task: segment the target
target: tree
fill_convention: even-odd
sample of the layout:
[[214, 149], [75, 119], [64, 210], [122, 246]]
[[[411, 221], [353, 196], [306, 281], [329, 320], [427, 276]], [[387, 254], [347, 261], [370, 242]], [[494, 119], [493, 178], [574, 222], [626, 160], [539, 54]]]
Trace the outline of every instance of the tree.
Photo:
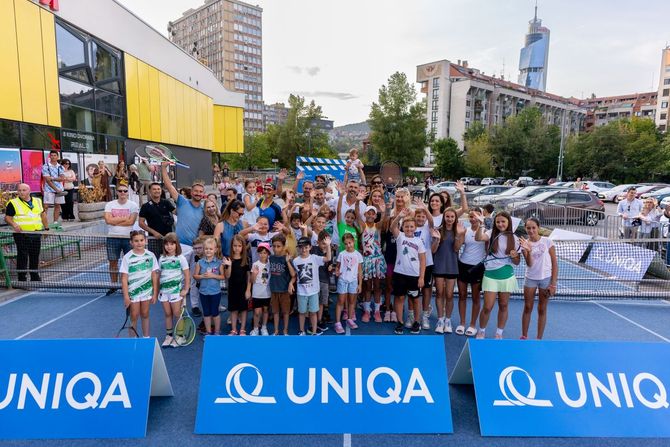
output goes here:
[[389, 160], [398, 162], [401, 166], [406, 167], [418, 164], [423, 158], [427, 142], [426, 129], [425, 102], [417, 102], [417, 96], [414, 86], [409, 83], [405, 74], [397, 71], [388, 79], [388, 86], [384, 85], [380, 88], [378, 102], [373, 102], [370, 114], [371, 141], [375, 150], [379, 152], [382, 161]]
[[451, 138], [439, 139], [433, 142], [432, 147], [432, 151], [435, 157], [435, 168], [433, 172], [437, 177], [444, 178], [457, 179], [464, 175], [465, 169], [463, 157], [456, 141]]
[[315, 121], [323, 117], [321, 107], [316, 105], [313, 100], [307, 105], [304, 97], [291, 94], [288, 99], [289, 109], [286, 123], [277, 125], [270, 125], [267, 130], [267, 141], [270, 148], [282, 167], [295, 167], [295, 160], [297, 155], [320, 157], [332, 157], [337, 155], [331, 150], [327, 133], [314, 125]]
[[227, 162], [232, 170], [247, 170], [269, 168], [273, 166], [272, 161], [273, 155], [267, 140], [267, 135], [264, 133], [257, 133], [244, 136], [244, 152], [241, 154], [226, 154], [221, 157], [222, 162]]
[[465, 143], [467, 149], [467, 143], [474, 140], [487, 133], [487, 129], [481, 121], [474, 121], [466, 130], [463, 134], [463, 138]]
[[489, 177], [493, 175], [494, 171], [492, 162], [492, 158], [489, 152], [489, 143], [487, 135], [483, 134], [474, 140], [470, 141], [466, 152], [464, 156], [464, 161], [466, 172], [473, 177]]

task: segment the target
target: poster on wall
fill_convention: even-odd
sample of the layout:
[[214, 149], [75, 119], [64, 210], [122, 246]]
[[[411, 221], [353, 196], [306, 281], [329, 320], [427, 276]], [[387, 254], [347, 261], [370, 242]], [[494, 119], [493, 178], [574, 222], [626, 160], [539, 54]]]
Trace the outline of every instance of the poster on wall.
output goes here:
[[83, 154], [83, 162], [80, 167], [79, 176], [80, 181], [89, 186], [97, 167], [99, 171], [99, 164], [102, 160], [109, 172], [110, 181], [115, 172], [118, 161], [118, 155], [98, 154]]
[[24, 183], [28, 184], [33, 192], [37, 192], [41, 191], [41, 170], [43, 163], [43, 152], [39, 150], [21, 150], [21, 162], [23, 182]]
[[15, 191], [19, 183], [21, 183], [21, 158], [19, 149], [0, 148], [0, 189], [3, 191]]

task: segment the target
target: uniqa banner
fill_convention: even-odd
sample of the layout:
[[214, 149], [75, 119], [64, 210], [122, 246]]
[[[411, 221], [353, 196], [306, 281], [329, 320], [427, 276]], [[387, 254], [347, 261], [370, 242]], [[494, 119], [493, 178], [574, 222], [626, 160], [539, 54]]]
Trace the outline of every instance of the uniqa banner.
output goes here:
[[125, 438], [145, 436], [150, 396], [173, 396], [172, 390], [160, 349], [155, 339], [72, 339], [50, 340], [12, 340], [0, 341], [0, 439], [97, 438]]
[[[448, 389], [444, 338], [435, 336], [413, 337], [358, 336], [354, 337], [207, 337], [205, 341], [195, 431], [199, 434], [372, 433], [449, 433], [453, 432]], [[390, 420], [403, 422], [389, 424], [379, 424]]]
[[665, 343], [494, 340], [469, 340], [464, 349], [450, 378], [450, 384], [474, 383], [481, 434], [485, 436], [620, 437], [670, 437], [670, 404], [668, 400], [668, 389], [670, 385], [670, 345]]

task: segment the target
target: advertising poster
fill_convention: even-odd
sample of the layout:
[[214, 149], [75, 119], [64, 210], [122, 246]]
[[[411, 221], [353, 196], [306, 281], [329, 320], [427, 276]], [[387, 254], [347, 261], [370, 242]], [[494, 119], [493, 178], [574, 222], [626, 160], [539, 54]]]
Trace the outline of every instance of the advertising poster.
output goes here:
[[21, 183], [21, 164], [20, 151], [16, 149], [0, 148], [0, 189], [3, 191], [15, 191], [19, 183]]
[[41, 190], [41, 168], [43, 164], [43, 153], [39, 150], [21, 150], [21, 163], [23, 178], [23, 183], [27, 184], [31, 187], [31, 191], [36, 192]]
[[94, 154], [83, 154], [83, 162], [80, 169], [78, 178], [87, 185], [90, 185], [90, 183], [96, 168], [99, 168], [99, 162], [102, 161], [110, 173], [110, 181], [114, 174], [118, 160], [118, 155]]

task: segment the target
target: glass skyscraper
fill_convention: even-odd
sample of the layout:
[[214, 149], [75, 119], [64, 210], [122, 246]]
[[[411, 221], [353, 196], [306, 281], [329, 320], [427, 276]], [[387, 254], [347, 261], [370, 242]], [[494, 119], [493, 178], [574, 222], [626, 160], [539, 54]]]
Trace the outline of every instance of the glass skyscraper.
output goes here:
[[537, 6], [535, 6], [535, 14], [533, 19], [529, 23], [529, 30], [525, 37], [525, 46], [520, 50], [519, 69], [520, 70], [518, 83], [527, 87], [543, 91], [546, 91], [546, 81], [548, 61], [548, 56], [550, 32], [548, 28], [542, 26], [542, 21], [537, 18]]

